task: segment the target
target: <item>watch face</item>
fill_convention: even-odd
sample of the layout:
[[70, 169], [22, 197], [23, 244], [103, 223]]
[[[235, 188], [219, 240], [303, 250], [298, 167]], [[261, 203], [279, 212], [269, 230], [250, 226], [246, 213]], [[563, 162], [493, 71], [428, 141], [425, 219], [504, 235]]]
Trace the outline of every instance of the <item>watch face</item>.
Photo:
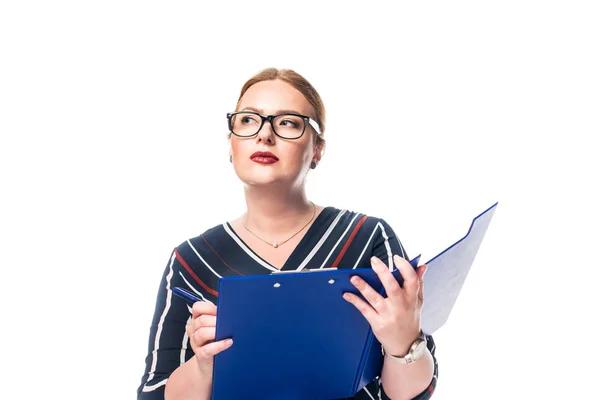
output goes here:
[[414, 352], [414, 358], [417, 359], [421, 357], [423, 355], [427, 348], [427, 342], [424, 340], [417, 345], [417, 346]]

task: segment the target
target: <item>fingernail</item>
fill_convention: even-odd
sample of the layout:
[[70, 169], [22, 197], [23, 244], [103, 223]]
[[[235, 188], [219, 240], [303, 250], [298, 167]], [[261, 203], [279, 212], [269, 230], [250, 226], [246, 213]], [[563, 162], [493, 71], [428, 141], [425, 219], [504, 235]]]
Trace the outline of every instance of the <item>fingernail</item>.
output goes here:
[[229, 346], [232, 345], [233, 341], [232, 339], [227, 339], [225, 343], [228, 347]]
[[351, 282], [354, 284], [358, 284], [359, 280], [358, 277], [354, 276], [351, 278]]
[[350, 300], [350, 295], [346, 293], [344, 293], [343, 298], [346, 300]]
[[371, 260], [371, 262], [373, 269], [377, 269], [381, 268], [381, 266], [380, 262], [376, 257], [372, 257]]

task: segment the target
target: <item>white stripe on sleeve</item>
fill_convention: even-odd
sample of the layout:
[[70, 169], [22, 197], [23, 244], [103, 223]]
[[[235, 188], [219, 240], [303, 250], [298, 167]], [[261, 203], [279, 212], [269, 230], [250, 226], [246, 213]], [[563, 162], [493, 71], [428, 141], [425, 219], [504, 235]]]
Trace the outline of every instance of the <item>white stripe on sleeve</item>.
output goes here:
[[381, 228], [382, 234], [384, 238], [385, 242], [384, 241], [387, 250], [388, 256], [388, 262], [389, 270], [392, 271], [394, 270], [394, 266], [392, 253], [391, 248], [389, 242], [389, 238], [386, 233], [385, 229], [381, 223], [380, 222], [376, 225]]
[[154, 377], [154, 373], [156, 369], [158, 358], [157, 350], [158, 350], [164, 321], [169, 310], [170, 309], [172, 293], [171, 289], [170, 284], [173, 274], [173, 265], [176, 258], [175, 251], [173, 253], [169, 267], [169, 271], [166, 277], [166, 302], [165, 307], [159, 321], [155, 338], [154, 344], [154, 348], [152, 352], [152, 356], [153, 358], [147, 381], [147, 382], [151, 381]]
[[187, 321], [186, 325], [182, 342], [182, 346], [180, 356], [180, 364], [182, 365], [186, 362], [185, 357], [186, 354], [188, 337], [187, 330], [188, 327], [191, 322], [191, 316], [190, 316]]
[[356, 269], [358, 265], [370, 243], [377, 229], [377, 226], [376, 226], [370, 236], [364, 247], [355, 264], [352, 269]]
[[209, 270], [213, 272], [218, 278], [221, 278], [221, 276], [213, 270], [210, 266], [201, 256], [192, 244], [188, 238], [187, 242], [194, 252], [198, 257], [206, 266]]
[[356, 218], [361, 214], [357, 213], [356, 214], [353, 218], [348, 225], [346, 229], [332, 248], [330, 252], [327, 256], [322, 264], [319, 268], [320, 269], [324, 268], [324, 267], [331, 256], [339, 244], [346, 235], [356, 219]]
[[162, 386], [166, 385], [168, 379], [165, 379], [153, 385], [145, 385], [142, 390], [142, 392], [149, 392], [153, 391], [158, 388]]

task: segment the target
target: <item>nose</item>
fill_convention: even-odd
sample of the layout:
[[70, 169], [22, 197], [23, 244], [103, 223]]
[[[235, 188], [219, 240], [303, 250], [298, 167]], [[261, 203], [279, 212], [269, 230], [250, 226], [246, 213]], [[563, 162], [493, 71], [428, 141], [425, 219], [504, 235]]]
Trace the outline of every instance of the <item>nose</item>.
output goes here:
[[265, 121], [263, 125], [257, 134], [256, 139], [259, 143], [260, 142], [274, 143], [275, 139], [275, 135], [271, 124], [269, 121]]

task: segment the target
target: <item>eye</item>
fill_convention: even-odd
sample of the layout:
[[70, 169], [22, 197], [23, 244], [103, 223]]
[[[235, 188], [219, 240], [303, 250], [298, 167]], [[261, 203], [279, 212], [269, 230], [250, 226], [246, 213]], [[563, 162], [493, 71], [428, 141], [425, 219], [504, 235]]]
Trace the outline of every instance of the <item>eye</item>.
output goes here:
[[292, 128], [296, 128], [299, 127], [299, 124], [295, 121], [291, 119], [284, 119], [282, 120], [281, 120], [279, 125]]
[[242, 117], [241, 115], [240, 122], [243, 124], [248, 124], [257, 123], [257, 117], [252, 115], [243, 115]]

